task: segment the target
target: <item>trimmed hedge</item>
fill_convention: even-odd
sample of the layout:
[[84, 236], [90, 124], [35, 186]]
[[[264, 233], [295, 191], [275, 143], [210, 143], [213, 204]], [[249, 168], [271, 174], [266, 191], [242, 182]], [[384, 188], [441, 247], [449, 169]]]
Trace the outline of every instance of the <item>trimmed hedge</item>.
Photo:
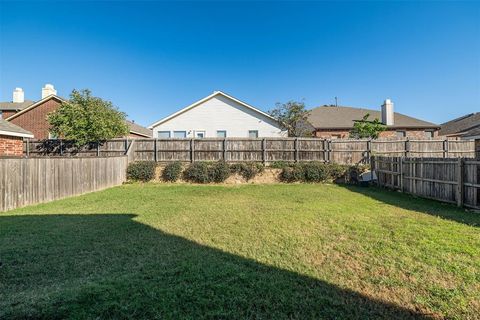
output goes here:
[[260, 163], [248, 162], [250, 163], [242, 163], [232, 164], [230, 167], [232, 173], [237, 173], [241, 175], [246, 181], [248, 181], [252, 179], [258, 174], [264, 171], [264, 166]]
[[307, 163], [302, 163], [300, 164], [296, 163], [289, 166], [285, 166], [282, 171], [280, 175], [280, 180], [284, 182], [317, 182], [334, 181], [346, 175], [349, 168], [348, 166], [331, 163], [326, 164], [319, 162], [311, 162]]
[[155, 176], [156, 163], [153, 161], [138, 161], [129, 164], [127, 168], [127, 179], [133, 181], [139, 181], [146, 182], [152, 180]]
[[183, 173], [184, 180], [197, 183], [206, 183], [215, 182], [217, 183], [225, 181], [230, 175], [230, 168], [228, 164], [223, 161], [217, 162], [195, 162], [191, 164], [187, 167]]
[[162, 173], [162, 180], [170, 182], [174, 182], [178, 180], [181, 174], [182, 170], [182, 163], [178, 161], [175, 161], [175, 162], [167, 164], [164, 169]]

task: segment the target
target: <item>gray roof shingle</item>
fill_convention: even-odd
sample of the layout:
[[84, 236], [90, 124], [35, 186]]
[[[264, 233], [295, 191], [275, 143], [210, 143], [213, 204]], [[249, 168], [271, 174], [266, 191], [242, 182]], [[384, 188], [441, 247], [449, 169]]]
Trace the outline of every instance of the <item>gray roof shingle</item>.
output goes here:
[[9, 111], [22, 110], [31, 105], [36, 101], [26, 100], [25, 101], [21, 103], [7, 102], [0, 102], [0, 110], [3, 111]]
[[12, 123], [0, 118], [0, 131], [4, 131], [18, 134], [25, 135], [32, 135], [32, 133]]
[[452, 120], [445, 123], [441, 124], [441, 128], [439, 132], [440, 135], [450, 135], [464, 132], [469, 131], [475, 128], [480, 127], [480, 112], [475, 112], [477, 113], [472, 113]]
[[[316, 129], [348, 129], [352, 128], [356, 120], [361, 120], [367, 113], [370, 114], [369, 120], [377, 119], [381, 120], [381, 111], [361, 108], [338, 106], [322, 106], [310, 110], [308, 120]], [[433, 123], [411, 117], [395, 112], [394, 115], [394, 125], [388, 127], [393, 128], [438, 128], [439, 126]]]
[[150, 138], [153, 137], [153, 131], [137, 124], [131, 121], [127, 120], [126, 121], [126, 122], [129, 128], [130, 132], [132, 132], [140, 134]]

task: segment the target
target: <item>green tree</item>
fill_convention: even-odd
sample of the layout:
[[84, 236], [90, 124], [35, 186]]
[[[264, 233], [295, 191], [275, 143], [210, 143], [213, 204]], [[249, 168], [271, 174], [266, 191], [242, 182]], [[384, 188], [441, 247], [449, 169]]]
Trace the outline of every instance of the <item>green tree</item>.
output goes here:
[[314, 129], [308, 121], [308, 117], [309, 113], [305, 108], [305, 104], [302, 102], [290, 101], [286, 103], [277, 103], [275, 108], [269, 111], [269, 114], [276, 119], [279, 123], [282, 129], [288, 131], [288, 136], [293, 137], [304, 137], [311, 136]]
[[368, 120], [370, 114], [367, 113], [364, 117], [360, 120], [355, 121], [353, 128], [350, 132], [350, 137], [358, 139], [365, 138], [371, 138], [375, 139], [378, 138], [381, 132], [386, 130], [386, 126], [377, 119], [372, 120]]
[[47, 118], [50, 125], [51, 133], [59, 137], [74, 141], [75, 146], [83, 146], [90, 142], [98, 142], [128, 134], [128, 127], [125, 121], [126, 114], [120, 111], [110, 102], [97, 97], [92, 96], [90, 90], [85, 89], [79, 91], [73, 90], [70, 96], [70, 100], [61, 104], [58, 109], [48, 114]]

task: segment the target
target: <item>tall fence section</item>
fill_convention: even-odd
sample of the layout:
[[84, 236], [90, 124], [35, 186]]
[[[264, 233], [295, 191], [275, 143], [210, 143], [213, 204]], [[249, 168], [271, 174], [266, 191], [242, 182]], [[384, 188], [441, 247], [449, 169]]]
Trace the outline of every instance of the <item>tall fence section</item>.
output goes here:
[[24, 153], [29, 157], [58, 156], [105, 156], [126, 155], [128, 150], [130, 160], [148, 160], [161, 162], [176, 161], [182, 161], [187, 162], [224, 160], [230, 162], [253, 161], [267, 163], [278, 161], [294, 161], [298, 162], [309, 161], [334, 162], [345, 164], [368, 163], [371, 155], [417, 157], [438, 157], [442, 158], [459, 157], [475, 157], [475, 140], [366, 140], [299, 138], [268, 138], [252, 139], [230, 138], [224, 139], [206, 138], [204, 139], [137, 139], [133, 140], [119, 139], [110, 140], [100, 144], [93, 143], [78, 150], [70, 142], [59, 140], [33, 141], [26, 141], [24, 145]]
[[395, 189], [418, 196], [455, 204], [476, 209], [480, 209], [480, 160], [465, 158], [423, 158], [401, 157], [372, 157], [372, 167], [376, 172], [379, 186]]
[[0, 159], [0, 212], [31, 204], [45, 202], [99, 190], [122, 184], [126, 179], [127, 157], [123, 156], [116, 157], [64, 158], [8, 158]]

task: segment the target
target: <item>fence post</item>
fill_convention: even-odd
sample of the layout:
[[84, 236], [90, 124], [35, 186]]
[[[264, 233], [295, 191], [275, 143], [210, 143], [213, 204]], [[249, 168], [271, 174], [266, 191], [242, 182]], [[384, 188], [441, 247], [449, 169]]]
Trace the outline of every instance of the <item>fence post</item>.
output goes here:
[[371, 147], [371, 139], [368, 139], [367, 142], [367, 147], [366, 154], [367, 152], [366, 159], [366, 164], [369, 164], [370, 163]]
[[295, 138], [294, 143], [294, 158], [295, 162], [298, 162], [299, 161], [299, 157], [298, 142], [298, 138]]
[[157, 162], [157, 151], [158, 149], [157, 144], [157, 140], [155, 137], [154, 142], [154, 161]]
[[125, 155], [127, 153], [128, 149], [128, 139], [125, 139], [124, 141]]
[[443, 158], [448, 158], [448, 141], [446, 137], [443, 142]]
[[457, 205], [458, 207], [462, 207], [463, 205], [464, 191], [464, 185], [463, 187], [464, 179], [464, 162], [463, 158], [458, 158], [457, 165], [457, 195], [456, 193], [457, 201]]
[[195, 139], [190, 139], [190, 159], [191, 157], [190, 161], [193, 163], [195, 160], [195, 152], [194, 147], [195, 149], [194, 140]]
[[64, 140], [60, 139], [60, 155], [63, 156], [63, 141]]
[[266, 144], [267, 146], [266, 142], [266, 138], [265, 137], [262, 141], [262, 161], [264, 165], [266, 165], [267, 157]]
[[405, 152], [405, 157], [409, 157], [410, 149], [410, 142], [408, 138], [406, 138], [405, 143], [405, 148], [404, 146]]
[[29, 138], [26, 138], [26, 152], [28, 158], [30, 155], [30, 142]]
[[326, 162], [328, 162], [328, 164], [331, 160], [331, 153], [330, 146], [331, 148], [330, 143], [331, 141], [327, 139], [325, 140], [326, 144], [326, 153], [327, 157]]
[[401, 192], [404, 192], [403, 174], [403, 167], [404, 157], [400, 157], [400, 158], [399, 179], [400, 188]]
[[224, 138], [223, 143], [223, 159], [226, 163], [227, 159], [227, 140], [228, 139]]
[[101, 156], [100, 155], [100, 146], [98, 140], [96, 146], [97, 144], [97, 151], [96, 149], [97, 157]]

